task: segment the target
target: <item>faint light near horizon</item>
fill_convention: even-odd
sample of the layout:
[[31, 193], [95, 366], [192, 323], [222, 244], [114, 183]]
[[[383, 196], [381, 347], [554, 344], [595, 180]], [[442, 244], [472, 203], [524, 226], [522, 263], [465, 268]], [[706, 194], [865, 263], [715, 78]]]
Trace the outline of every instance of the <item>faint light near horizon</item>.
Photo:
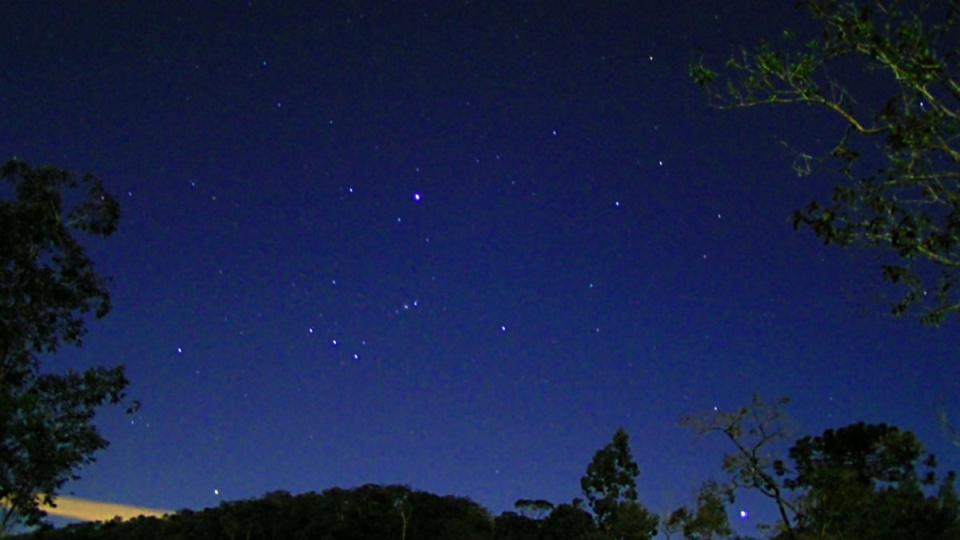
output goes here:
[[138, 516], [151, 516], [160, 517], [172, 512], [166, 510], [154, 509], [119, 503], [111, 503], [68, 496], [60, 496], [55, 499], [56, 506], [52, 507], [41, 503], [41, 508], [50, 515], [85, 521], [107, 521], [117, 516], [123, 519], [131, 519]]

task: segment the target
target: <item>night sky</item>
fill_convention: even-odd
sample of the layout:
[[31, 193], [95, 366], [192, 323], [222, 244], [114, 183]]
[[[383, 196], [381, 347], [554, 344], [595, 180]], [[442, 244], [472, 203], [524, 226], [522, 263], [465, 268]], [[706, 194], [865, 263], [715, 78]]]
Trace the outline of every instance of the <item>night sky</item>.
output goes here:
[[132, 417], [112, 408], [97, 419], [112, 446], [65, 491], [82, 498], [164, 509], [201, 508], [281, 489], [293, 492], [394, 482], [441, 494], [465, 495], [499, 513], [520, 497], [570, 502], [592, 455], [624, 427], [640, 465], [640, 500], [658, 514], [687, 501], [701, 481], [719, 474], [723, 440], [697, 438], [677, 424], [682, 416], [748, 404], [751, 395], [789, 396], [797, 436], [858, 421], [886, 422], [915, 431], [946, 467], [960, 467], [960, 458], [935, 421], [938, 406], [960, 415], [956, 320], [937, 330], [887, 315], [895, 291], [882, 286], [875, 253], [826, 247], [808, 230], [792, 230], [791, 211], [828, 193], [837, 176], [796, 177], [789, 148], [822, 149], [838, 133], [836, 120], [812, 108], [714, 111], [687, 76], [687, 64], [701, 55], [717, 64], [736, 47], [808, 22], [792, 2], [601, 1], [3, 2], [0, 12], [0, 147], [2, 155], [98, 175], [122, 204], [121, 230], [106, 241], [89, 241], [89, 254], [112, 281], [113, 312], [91, 326], [83, 347], [43, 359], [48, 369], [124, 363], [142, 409]]

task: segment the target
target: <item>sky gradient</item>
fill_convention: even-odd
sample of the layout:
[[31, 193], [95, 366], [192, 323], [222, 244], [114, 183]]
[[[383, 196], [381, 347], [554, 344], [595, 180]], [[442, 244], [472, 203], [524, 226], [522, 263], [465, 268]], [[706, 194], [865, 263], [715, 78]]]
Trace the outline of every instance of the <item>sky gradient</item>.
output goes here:
[[111, 409], [97, 420], [112, 446], [66, 490], [77, 497], [162, 509], [201, 508], [281, 489], [295, 493], [371, 483], [401, 483], [440, 494], [466, 495], [499, 514], [521, 497], [566, 502], [576, 496], [588, 461], [622, 426], [640, 466], [640, 500], [657, 513], [686, 502], [702, 480], [719, 474], [722, 440], [699, 440], [677, 425], [681, 416], [747, 404], [751, 395], [788, 396], [798, 436], [857, 421], [886, 422], [914, 431], [952, 469], [960, 458], [935, 421], [938, 406], [960, 414], [956, 320], [937, 330], [889, 317], [875, 254], [824, 247], [808, 230], [792, 231], [791, 211], [829, 192], [835, 177], [797, 178], [788, 148], [821, 149], [836, 135], [837, 122], [812, 108], [714, 111], [687, 77], [687, 64], [702, 54], [715, 64], [736, 47], [789, 28], [808, 28], [807, 17], [791, 3], [721, 2], [182, 2], [38, 2], [3, 3], [0, 17], [18, 23], [0, 36], [0, 147], [3, 155], [98, 175], [122, 203], [120, 231], [89, 245], [100, 271], [112, 276], [113, 313], [91, 325], [83, 347], [43, 360], [49, 369], [124, 363], [142, 409], [132, 417]]

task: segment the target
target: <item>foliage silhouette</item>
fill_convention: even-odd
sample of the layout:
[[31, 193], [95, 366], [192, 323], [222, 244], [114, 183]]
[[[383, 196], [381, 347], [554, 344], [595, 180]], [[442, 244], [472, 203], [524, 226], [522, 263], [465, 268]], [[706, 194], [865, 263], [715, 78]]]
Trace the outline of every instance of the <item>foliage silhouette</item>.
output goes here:
[[104, 317], [111, 308], [106, 279], [98, 275], [77, 236], [83, 234], [106, 237], [116, 230], [120, 207], [94, 176], [77, 177], [66, 171], [49, 167], [32, 168], [20, 160], [12, 160], [0, 167], [3, 184], [9, 186], [8, 199], [0, 200], [0, 500], [3, 504], [0, 533], [19, 522], [35, 526], [45, 517], [39, 503], [51, 504], [58, 490], [69, 480], [79, 478], [79, 468], [94, 461], [93, 454], [109, 445], [91, 422], [101, 405], [121, 403], [128, 383], [122, 366], [112, 368], [94, 367], [83, 372], [41, 373], [38, 355], [53, 354], [64, 344], [80, 346], [85, 332], [85, 316], [92, 311], [96, 318]]
[[689, 65], [693, 82], [705, 89], [713, 105], [724, 108], [807, 104], [826, 111], [839, 121], [832, 148], [821, 154], [798, 152], [794, 166], [799, 175], [810, 175], [826, 164], [842, 177], [828, 201], [814, 201], [793, 214], [793, 227], [806, 226], [829, 245], [870, 247], [884, 254], [890, 260], [881, 265], [881, 277], [907, 291], [891, 307], [896, 316], [916, 309], [923, 323], [938, 325], [960, 308], [955, 288], [960, 277], [960, 94], [957, 29], [960, 24], [960, 11], [955, 1], [936, 2], [800, 0], [821, 29], [804, 42], [794, 30], [784, 30], [777, 41], [762, 41], [754, 50], [743, 49], [729, 58], [723, 68], [709, 67], [701, 61]]
[[[778, 448], [786, 441], [784, 399], [768, 404], [755, 395], [751, 405], [734, 412], [715, 411], [703, 418], [688, 418], [684, 422], [702, 434], [721, 433], [733, 444], [734, 451], [724, 456], [723, 467], [728, 479], [726, 484], [707, 483], [702, 491], [697, 514], [683, 508], [675, 511], [667, 521], [670, 532], [682, 531], [686, 538], [713, 538], [729, 534], [717, 512], [741, 490], [757, 491], [773, 502], [780, 518], [777, 523], [762, 525], [761, 530], [770, 532], [775, 539], [804, 540], [808, 539], [931, 540], [960, 539], [960, 506], [955, 488], [955, 474], [951, 471], [938, 481], [935, 456], [926, 454], [915, 435], [884, 424], [872, 425], [858, 423], [835, 430], [829, 429], [819, 436], [805, 436], [796, 440], [789, 450], [789, 458], [777, 458]], [[710, 509], [709, 515], [699, 512], [707, 501]], [[697, 523], [699, 516], [712, 516], [709, 521]]]
[[652, 538], [656, 533], [659, 519], [637, 502], [636, 478], [639, 474], [639, 467], [632, 457], [628, 434], [621, 428], [616, 431], [611, 442], [595, 454], [587, 469], [586, 474], [581, 480], [581, 488], [594, 514], [598, 528], [611, 538]]

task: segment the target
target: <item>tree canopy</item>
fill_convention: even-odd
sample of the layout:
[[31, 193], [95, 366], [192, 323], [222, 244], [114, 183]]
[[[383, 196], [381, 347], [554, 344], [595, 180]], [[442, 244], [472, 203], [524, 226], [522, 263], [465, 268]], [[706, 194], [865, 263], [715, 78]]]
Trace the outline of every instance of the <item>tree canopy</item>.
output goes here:
[[902, 296], [891, 303], [894, 315], [915, 311], [925, 323], [939, 325], [949, 314], [960, 311], [956, 288], [960, 274], [960, 76], [958, 28], [960, 12], [956, 1], [936, 2], [803, 0], [799, 1], [821, 29], [806, 38], [787, 28], [777, 37], [731, 55], [723, 67], [708, 66], [701, 60], [690, 65], [690, 75], [707, 92], [713, 105], [726, 108], [804, 104], [824, 109], [840, 120], [840, 128], [833, 134], [834, 148], [824, 153], [798, 152], [795, 170], [805, 176], [827, 167], [842, 178], [828, 200], [815, 200], [793, 214], [794, 227], [807, 226], [828, 244], [873, 248], [885, 254], [881, 269], [882, 279], [905, 288]]
[[706, 481], [696, 496], [696, 504], [693, 511], [683, 506], [675, 510], [665, 519], [664, 528], [668, 534], [680, 532], [685, 538], [693, 540], [706, 540], [729, 537], [733, 532], [730, 526], [726, 506], [726, 502], [732, 502], [733, 497], [729, 489], [713, 481]]
[[938, 485], [935, 458], [932, 454], [925, 455], [922, 445], [915, 435], [884, 424], [872, 425], [857, 423], [837, 430], [828, 429], [819, 437], [801, 437], [790, 450], [790, 457], [794, 464], [794, 474], [785, 478], [784, 483], [787, 488], [801, 492], [795, 526], [800, 533], [811, 535], [819, 531], [829, 531], [831, 537], [911, 540], [954, 539], [960, 537], [960, 517], [954, 485], [956, 476], [951, 472]]
[[932, 540], [960, 539], [960, 513], [953, 471], [938, 477], [935, 456], [926, 453], [915, 435], [884, 424], [857, 423], [838, 429], [829, 429], [819, 436], [805, 436], [796, 440], [785, 457], [776, 457], [780, 444], [788, 438], [783, 428], [785, 400], [766, 403], [756, 396], [752, 404], [735, 412], [717, 411], [703, 418], [688, 419], [685, 423], [701, 433], [723, 433], [735, 448], [723, 458], [723, 467], [728, 479], [726, 484], [708, 482], [700, 493], [696, 512], [681, 507], [667, 521], [669, 530], [682, 532], [685, 538], [698, 539], [721, 537], [729, 532], [722, 510], [742, 489], [760, 493], [773, 503], [780, 517], [778, 523], [761, 525], [762, 530], [773, 531], [775, 539]]
[[116, 230], [120, 207], [94, 176], [80, 176], [52, 167], [32, 168], [20, 160], [12, 160], [0, 167], [0, 177], [10, 197], [0, 200], [0, 500], [3, 506], [0, 533], [18, 521], [36, 525], [44, 516], [39, 503], [52, 504], [54, 495], [68, 480], [78, 478], [79, 468], [93, 461], [93, 454], [108, 444], [91, 422], [100, 405], [121, 403], [128, 383], [122, 366], [91, 368], [83, 372], [47, 373], [41, 371], [39, 355], [55, 353], [62, 344], [80, 346], [85, 330], [85, 315], [91, 312], [99, 319], [111, 310], [107, 279], [97, 274], [78, 236], [84, 234], [106, 237]]

